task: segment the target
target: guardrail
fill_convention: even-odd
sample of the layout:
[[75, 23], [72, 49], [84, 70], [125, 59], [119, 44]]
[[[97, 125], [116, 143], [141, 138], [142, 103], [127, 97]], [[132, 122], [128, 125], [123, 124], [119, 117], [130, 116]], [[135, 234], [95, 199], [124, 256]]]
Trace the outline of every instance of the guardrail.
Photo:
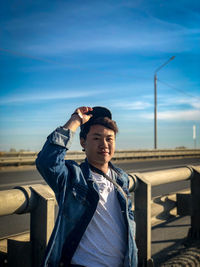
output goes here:
[[[176, 207], [177, 215], [182, 216], [188, 215], [191, 216], [191, 226], [189, 236], [194, 239], [200, 239], [200, 171], [200, 165], [197, 166], [189, 166], [161, 171], [148, 172], [135, 174], [138, 180], [138, 184], [137, 189], [135, 192], [135, 218], [137, 227], [136, 236], [136, 241], [138, 248], [139, 266], [153, 266], [153, 261], [151, 257], [151, 218], [153, 210], [151, 203], [155, 201], [159, 203], [156, 199], [152, 199], [151, 194], [151, 190], [152, 186], [160, 185], [178, 181], [191, 180], [191, 194], [176, 193], [176, 200], [172, 206], [172, 208]], [[165, 200], [163, 203], [162, 197], [160, 203], [164, 210], [166, 209]], [[156, 218], [159, 218], [159, 214], [156, 214]], [[169, 205], [167, 210], [170, 211]]]
[[55, 197], [53, 192], [50, 187], [38, 184], [38, 185], [25, 186], [21, 186], [10, 190], [0, 191], [0, 216], [8, 215], [13, 214], [21, 214], [30, 213], [30, 235], [29, 239], [25, 241], [21, 241], [10, 238], [7, 243], [7, 255], [5, 256], [3, 261], [8, 263], [9, 267], [13, 266], [18, 267], [26, 266], [27, 267], [39, 267], [44, 256], [45, 250], [52, 231], [54, 226], [55, 206]]
[[[191, 220], [190, 237], [200, 239], [200, 165], [197, 166], [189, 166], [159, 171], [140, 173], [131, 173], [137, 183], [134, 199], [135, 218], [137, 227], [136, 236], [136, 242], [138, 247], [139, 265], [148, 267], [153, 266], [153, 261], [151, 257], [151, 226], [165, 221], [173, 216], [180, 216], [191, 215]], [[26, 213], [30, 213], [30, 239], [27, 241], [18, 241], [11, 238], [8, 241], [6, 261], [8, 261], [8, 266], [13, 266], [39, 267], [43, 258], [46, 246], [52, 231], [54, 224], [55, 205], [56, 203], [53, 191], [47, 185], [32, 185], [28, 186], [18, 187], [14, 189], [4, 191], [0, 191], [0, 216], [8, 215], [15, 213], [19, 214]], [[191, 191], [185, 192], [178, 192], [175, 194], [157, 197], [152, 199], [151, 194], [151, 190], [152, 186], [185, 180], [191, 180]], [[133, 182], [130, 187], [131, 192], [134, 188]], [[23, 258], [18, 256], [23, 254]]]
[[[111, 159], [114, 161], [132, 160], [151, 159], [173, 158], [194, 157], [200, 157], [200, 149], [167, 149], [163, 150], [120, 150], [116, 151], [114, 157]], [[35, 160], [37, 156], [37, 152], [0, 152], [0, 166], [28, 165], [28, 164], [32, 165], [35, 164]], [[85, 154], [84, 152], [74, 151], [68, 151], [66, 159], [74, 160], [78, 162], [83, 161], [85, 158]]]

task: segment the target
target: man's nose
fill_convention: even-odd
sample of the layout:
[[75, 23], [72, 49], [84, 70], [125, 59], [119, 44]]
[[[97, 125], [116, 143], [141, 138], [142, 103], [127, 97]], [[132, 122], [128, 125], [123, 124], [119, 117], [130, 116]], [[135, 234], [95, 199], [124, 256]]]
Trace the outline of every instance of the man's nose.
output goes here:
[[101, 139], [100, 144], [101, 147], [108, 147], [108, 141], [107, 143], [106, 139]]

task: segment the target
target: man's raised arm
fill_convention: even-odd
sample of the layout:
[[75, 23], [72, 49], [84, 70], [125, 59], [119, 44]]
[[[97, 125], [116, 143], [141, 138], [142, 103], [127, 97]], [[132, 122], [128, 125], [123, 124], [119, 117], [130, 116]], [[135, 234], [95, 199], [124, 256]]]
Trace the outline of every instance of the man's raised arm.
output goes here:
[[36, 166], [41, 175], [54, 191], [57, 193], [61, 190], [61, 187], [63, 183], [63, 179], [67, 179], [69, 171], [65, 163], [64, 159], [67, 151], [71, 145], [74, 134], [79, 126], [85, 123], [90, 119], [92, 115], [88, 115], [87, 113], [93, 109], [89, 107], [81, 107], [77, 108], [70, 118], [63, 127], [59, 127], [47, 137], [47, 141], [45, 143], [36, 160]]

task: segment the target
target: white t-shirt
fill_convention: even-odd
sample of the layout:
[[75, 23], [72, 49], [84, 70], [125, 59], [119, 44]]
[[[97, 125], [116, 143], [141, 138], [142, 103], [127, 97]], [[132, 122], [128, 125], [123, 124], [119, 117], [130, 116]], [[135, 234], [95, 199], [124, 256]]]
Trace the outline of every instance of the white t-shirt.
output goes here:
[[[100, 199], [93, 217], [86, 230], [72, 259], [71, 263], [83, 265], [87, 267], [119, 267], [123, 266], [124, 257], [126, 249], [127, 243], [127, 239], [126, 228], [124, 220], [113, 184], [110, 182], [103, 176], [92, 171], [93, 180], [94, 179], [98, 185], [100, 194]], [[109, 168], [107, 175], [112, 178], [112, 172]]]

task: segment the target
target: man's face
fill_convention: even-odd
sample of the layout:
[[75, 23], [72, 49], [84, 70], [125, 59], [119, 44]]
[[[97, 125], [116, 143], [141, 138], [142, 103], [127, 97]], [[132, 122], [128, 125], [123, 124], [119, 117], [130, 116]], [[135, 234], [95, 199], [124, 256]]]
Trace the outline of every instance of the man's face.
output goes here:
[[95, 166], [99, 166], [107, 164], [111, 159], [113, 156], [115, 149], [115, 135], [114, 131], [105, 127], [101, 125], [92, 125], [89, 132], [87, 135], [86, 139], [81, 139], [81, 144], [85, 151], [89, 163]]

